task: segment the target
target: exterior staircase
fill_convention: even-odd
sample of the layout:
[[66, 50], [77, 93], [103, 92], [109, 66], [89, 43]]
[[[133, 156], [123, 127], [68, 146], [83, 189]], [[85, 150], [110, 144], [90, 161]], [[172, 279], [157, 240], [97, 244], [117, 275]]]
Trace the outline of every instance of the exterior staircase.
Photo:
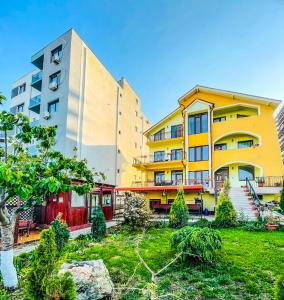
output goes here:
[[255, 206], [254, 206], [252, 197], [250, 197], [247, 189], [245, 185], [244, 187], [231, 187], [229, 195], [233, 204], [233, 205], [239, 216], [243, 215], [243, 216], [249, 220], [254, 220], [258, 217], [258, 212]]

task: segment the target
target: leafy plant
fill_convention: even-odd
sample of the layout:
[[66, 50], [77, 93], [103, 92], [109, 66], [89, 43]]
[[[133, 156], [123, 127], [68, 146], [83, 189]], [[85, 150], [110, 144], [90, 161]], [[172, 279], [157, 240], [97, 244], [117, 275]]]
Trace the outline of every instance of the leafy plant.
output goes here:
[[234, 208], [232, 203], [230, 197], [224, 193], [219, 194], [219, 202], [216, 209], [215, 218], [215, 225], [219, 226], [220, 227], [233, 227], [237, 225], [238, 223], [237, 217], [237, 213]]
[[60, 212], [52, 223], [51, 221], [52, 229], [54, 230], [56, 243], [58, 251], [61, 252], [64, 248], [65, 246], [68, 242], [70, 235], [67, 224], [64, 220], [61, 219], [62, 215]]
[[222, 243], [221, 237], [219, 232], [213, 229], [208, 228], [204, 228], [192, 227], [188, 226], [179, 230], [172, 235], [172, 239], [171, 244], [174, 249], [179, 252], [183, 252], [183, 258], [197, 257], [201, 260], [210, 262], [214, 260], [217, 254], [217, 250], [221, 249]]
[[189, 217], [188, 208], [185, 201], [183, 189], [180, 188], [178, 191], [175, 199], [171, 206], [169, 217], [169, 226], [175, 228], [180, 228], [185, 226], [188, 225], [188, 221]]
[[283, 181], [283, 185], [281, 193], [280, 201], [279, 205], [283, 213], [284, 211], [284, 179]]
[[106, 224], [105, 217], [100, 206], [98, 206], [95, 211], [92, 221], [92, 229], [91, 227], [92, 237], [95, 239], [99, 240], [106, 236]]
[[125, 194], [124, 203], [124, 211], [123, 215], [124, 219], [124, 223], [130, 227], [132, 229], [143, 228], [149, 225], [150, 224], [151, 212], [148, 207], [146, 203], [146, 199], [142, 195], [136, 194], [127, 193]]
[[283, 300], [284, 298], [284, 276], [279, 276], [276, 280], [274, 286], [274, 298], [272, 299], [277, 300]]
[[212, 223], [211, 225], [211, 222], [204, 218], [203, 218], [201, 219], [200, 219], [196, 221], [191, 224], [190, 225], [190, 226], [195, 227], [200, 227], [202, 228], [207, 227], [211, 227]]
[[265, 231], [266, 229], [266, 221], [261, 219], [262, 218], [258, 218], [257, 221], [247, 221], [247, 222], [243, 224], [243, 228], [248, 231]]
[[231, 189], [230, 183], [228, 179], [226, 179], [223, 184], [222, 192], [226, 195], [229, 195], [230, 187]]

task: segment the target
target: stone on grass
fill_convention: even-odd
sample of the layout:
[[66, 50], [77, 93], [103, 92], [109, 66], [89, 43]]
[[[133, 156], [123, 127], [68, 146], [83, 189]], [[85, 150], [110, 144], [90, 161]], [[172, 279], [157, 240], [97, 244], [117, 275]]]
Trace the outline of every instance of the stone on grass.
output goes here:
[[70, 272], [73, 276], [76, 287], [76, 299], [81, 300], [112, 299], [113, 289], [114, 291], [114, 286], [103, 260], [99, 259], [99, 260], [84, 261], [71, 263], [65, 263], [61, 266], [59, 274], [62, 274], [66, 272]]

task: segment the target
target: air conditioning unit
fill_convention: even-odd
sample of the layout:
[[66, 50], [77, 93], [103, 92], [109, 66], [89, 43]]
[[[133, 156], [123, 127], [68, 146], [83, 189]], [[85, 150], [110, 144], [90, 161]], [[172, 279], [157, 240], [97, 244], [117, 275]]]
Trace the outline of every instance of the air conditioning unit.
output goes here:
[[58, 85], [57, 81], [53, 80], [55, 81], [51, 81], [49, 84], [49, 89], [53, 90], [54, 91], [58, 89]]
[[51, 116], [49, 112], [47, 111], [46, 110], [43, 114], [43, 118], [46, 120], [50, 119]]
[[52, 60], [55, 64], [59, 64], [61, 60], [61, 58], [57, 52], [55, 55], [54, 53]]

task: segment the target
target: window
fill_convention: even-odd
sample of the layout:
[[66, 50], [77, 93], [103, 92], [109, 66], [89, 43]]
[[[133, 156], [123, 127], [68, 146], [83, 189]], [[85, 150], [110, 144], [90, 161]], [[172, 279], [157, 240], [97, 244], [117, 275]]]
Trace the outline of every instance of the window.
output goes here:
[[181, 170], [177, 171], [172, 171], [171, 174], [171, 181], [172, 185], [179, 185], [183, 183], [183, 171], [179, 171]]
[[23, 103], [17, 106], [17, 112], [23, 112], [24, 110], [24, 103]]
[[196, 147], [190, 147], [189, 150], [189, 161], [205, 161], [209, 159], [209, 147], [207, 146], [200, 146]]
[[154, 135], [154, 141], [164, 140], [165, 138], [165, 130], [164, 128], [162, 129], [156, 133]]
[[217, 117], [213, 119], [214, 124], [216, 122], [221, 122], [226, 121], [226, 116], [222, 116], [224, 117]]
[[175, 125], [171, 126], [171, 138], [173, 138], [182, 137], [183, 135], [183, 125], [181, 124], [177, 125]]
[[84, 195], [80, 195], [78, 194], [74, 191], [72, 191], [71, 196], [71, 207], [86, 207], [86, 196]]
[[52, 83], [54, 83], [58, 85], [60, 84], [61, 72], [62, 71], [59, 71], [49, 76], [49, 81], [50, 85]]
[[204, 114], [200, 114], [189, 116], [189, 133], [192, 134], [196, 134], [208, 132], [208, 114], [206, 113], [202, 113]]
[[172, 149], [171, 152], [171, 160], [182, 160], [183, 158], [183, 150], [181, 149]]
[[238, 144], [238, 148], [248, 148], [253, 146], [253, 140], [248, 140], [246, 141], [239, 141]]
[[60, 61], [62, 57], [62, 45], [59, 46], [53, 50], [51, 52], [51, 60], [49, 61], [54, 62], [58, 64]]
[[23, 84], [12, 89], [11, 96], [11, 98], [13, 98], [22, 93], [26, 91], [26, 83]]
[[247, 177], [248, 179], [249, 180], [254, 180], [254, 167], [252, 166], [240, 166], [238, 167], [239, 175], [239, 181], [245, 181]]
[[241, 118], [248, 117], [248, 115], [237, 114], [237, 118]]
[[154, 174], [155, 178], [154, 179], [155, 185], [163, 185], [165, 181], [165, 173], [163, 172], [155, 172]]
[[138, 128], [139, 127], [135, 126], [135, 131], [138, 132]]
[[53, 113], [57, 111], [58, 110], [59, 100], [60, 99], [58, 99], [53, 101], [49, 103], [48, 104], [48, 111], [49, 113]]
[[111, 194], [104, 194], [103, 197], [102, 201], [102, 205], [103, 207], [107, 206], [111, 206], [112, 204], [111, 198]]
[[207, 170], [202, 170], [200, 171], [189, 171], [189, 185], [199, 184], [203, 184], [208, 185], [209, 179], [209, 171]]
[[227, 144], [225, 143], [221, 144], [215, 144], [214, 146], [214, 150], [227, 150]]
[[155, 152], [154, 153], [154, 162], [164, 161], [165, 159], [165, 152], [163, 151], [157, 151]]
[[138, 117], [138, 111], [135, 111], [136, 117]]

